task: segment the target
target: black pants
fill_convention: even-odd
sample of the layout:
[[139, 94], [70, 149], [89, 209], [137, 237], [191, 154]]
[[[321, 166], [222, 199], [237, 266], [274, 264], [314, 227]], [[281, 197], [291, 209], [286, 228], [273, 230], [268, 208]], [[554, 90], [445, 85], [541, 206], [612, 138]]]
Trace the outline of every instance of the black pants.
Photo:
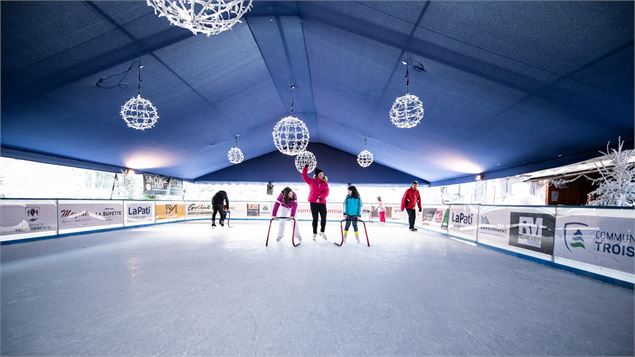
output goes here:
[[213, 205], [212, 224], [215, 224], [216, 216], [217, 212], [221, 213], [220, 214], [220, 218], [219, 222], [222, 224], [223, 224], [226, 217], [226, 212], [223, 205]]
[[324, 232], [326, 224], [327, 214], [326, 204], [320, 204], [312, 202], [311, 201], [310, 206], [313, 220], [312, 223], [313, 230], [313, 234], [317, 234], [317, 230], [318, 214], [319, 213], [321, 220], [321, 232]]
[[407, 209], [407, 211], [409, 219], [409, 228], [412, 229], [414, 228], [416, 217], [416, 213], [415, 209]]
[[354, 231], [357, 232], [358, 232], [358, 226], [357, 224], [358, 220], [358, 216], [347, 216], [344, 230], [347, 231], [349, 230], [351, 223], [352, 223]]

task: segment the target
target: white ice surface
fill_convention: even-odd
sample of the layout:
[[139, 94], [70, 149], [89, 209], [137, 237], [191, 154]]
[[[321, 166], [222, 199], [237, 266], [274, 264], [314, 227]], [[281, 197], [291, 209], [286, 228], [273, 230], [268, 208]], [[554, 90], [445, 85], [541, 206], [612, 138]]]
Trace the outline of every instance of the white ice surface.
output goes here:
[[130, 229], [3, 246], [1, 253], [1, 355], [336, 355], [633, 355], [633, 291], [480, 247], [463, 244], [432, 232], [409, 232], [406, 226], [368, 224], [371, 247], [355, 242], [352, 231], [345, 246], [337, 248], [332, 242], [340, 237], [337, 223], [328, 223], [329, 241], [311, 241], [310, 222], [303, 222], [303, 244], [293, 249], [289, 238], [275, 242], [275, 223], [268, 249], [265, 245], [267, 222], [233, 221], [233, 227], [212, 230], [207, 222], [199, 221]]

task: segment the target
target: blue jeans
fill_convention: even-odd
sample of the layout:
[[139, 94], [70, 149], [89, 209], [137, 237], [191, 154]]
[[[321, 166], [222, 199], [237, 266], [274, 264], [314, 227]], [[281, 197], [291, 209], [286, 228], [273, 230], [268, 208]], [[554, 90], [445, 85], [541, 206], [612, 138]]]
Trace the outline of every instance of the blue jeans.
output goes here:
[[357, 232], [358, 230], [357, 222], [358, 218], [358, 216], [347, 216], [346, 221], [345, 227], [345, 231], [348, 231], [350, 227], [351, 223], [352, 223], [354, 231]]

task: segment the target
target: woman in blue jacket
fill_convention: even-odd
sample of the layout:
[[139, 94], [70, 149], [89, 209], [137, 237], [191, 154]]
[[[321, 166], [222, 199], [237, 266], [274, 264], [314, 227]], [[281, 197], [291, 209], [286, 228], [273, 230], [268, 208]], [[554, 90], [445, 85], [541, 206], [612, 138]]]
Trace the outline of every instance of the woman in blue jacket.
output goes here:
[[346, 219], [346, 223], [344, 233], [344, 239], [345, 241], [351, 224], [352, 223], [355, 234], [356, 239], [359, 244], [359, 235], [357, 223], [358, 218], [361, 216], [362, 210], [362, 202], [356, 186], [348, 186], [348, 195], [344, 201], [343, 208], [343, 213]]

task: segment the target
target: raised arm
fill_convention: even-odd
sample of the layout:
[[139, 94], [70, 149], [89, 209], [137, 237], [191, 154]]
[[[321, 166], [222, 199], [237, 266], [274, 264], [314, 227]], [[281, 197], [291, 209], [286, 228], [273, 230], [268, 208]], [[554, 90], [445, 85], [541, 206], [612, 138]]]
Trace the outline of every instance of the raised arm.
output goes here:
[[302, 171], [302, 177], [305, 182], [310, 185], [311, 184], [311, 180], [309, 176], [308, 175], [308, 165], [305, 165]]

